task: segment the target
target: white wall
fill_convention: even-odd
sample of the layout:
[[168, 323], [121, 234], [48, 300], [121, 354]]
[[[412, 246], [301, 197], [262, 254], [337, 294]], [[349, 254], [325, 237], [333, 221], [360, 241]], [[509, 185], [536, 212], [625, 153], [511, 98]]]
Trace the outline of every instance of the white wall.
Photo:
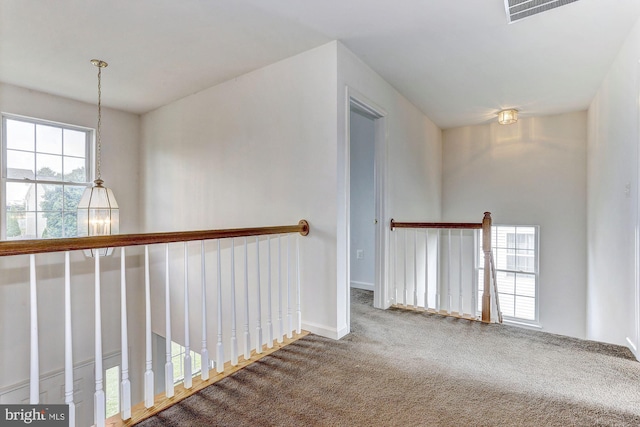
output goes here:
[[502, 126], [496, 123], [443, 130], [443, 218], [453, 222], [480, 222], [484, 211], [492, 212], [494, 223], [500, 225], [540, 225], [539, 319], [545, 331], [584, 338], [586, 331], [586, 163], [587, 115], [585, 111], [567, 114], [519, 119], [517, 124]]
[[[345, 94], [346, 85], [358, 90], [383, 107], [388, 114], [389, 175], [390, 199], [390, 204], [406, 219], [440, 218], [440, 130], [393, 88], [337, 42], [331, 43], [276, 63], [180, 100], [144, 115], [142, 120], [143, 198], [145, 231], [221, 228], [295, 223], [303, 217], [311, 222], [311, 234], [301, 240], [302, 274], [302, 310], [305, 329], [328, 336], [339, 337], [347, 333], [347, 226], [347, 176], [346, 125], [348, 110]], [[154, 329], [162, 335], [165, 321], [154, 317]]]
[[[0, 260], [0, 389], [6, 389], [22, 383], [29, 379], [29, 280], [28, 257], [7, 257]], [[139, 231], [138, 173], [139, 153], [139, 116], [109, 109], [103, 109], [102, 148], [102, 174], [106, 184], [113, 189], [120, 206], [121, 233]], [[42, 374], [56, 372], [64, 367], [64, 285], [63, 254], [36, 255], [38, 284], [38, 322], [40, 330], [40, 370]], [[97, 106], [0, 83], [0, 111], [47, 120], [94, 128], [97, 122]], [[93, 261], [85, 259], [83, 254], [74, 252], [71, 257], [72, 283], [73, 357], [77, 364], [94, 358], [94, 314]], [[105, 354], [120, 350], [119, 294], [119, 256], [116, 251], [116, 256], [103, 260], [102, 292], [103, 350]], [[143, 360], [144, 356], [140, 347], [142, 334], [132, 326], [143, 323], [140, 309], [142, 302], [138, 258], [133, 250], [129, 254], [129, 265], [133, 267], [129, 272], [129, 307], [131, 355], [131, 372], [134, 397], [140, 396]], [[52, 399], [61, 399], [56, 389]], [[84, 394], [86, 400], [92, 395]], [[92, 393], [91, 389], [82, 393]]]
[[591, 339], [620, 344], [628, 344], [627, 337], [638, 348], [640, 339], [634, 319], [634, 300], [639, 304], [638, 295], [634, 293], [635, 279], [634, 275], [636, 251], [634, 247], [637, 229], [638, 183], [638, 144], [640, 136], [638, 130], [638, 83], [640, 52], [640, 21], [633, 29], [611, 67], [589, 109], [588, 178], [588, 258], [589, 274], [587, 336]]
[[[185, 230], [296, 224], [302, 218], [309, 220], [311, 229], [309, 236], [301, 239], [302, 285], [302, 313], [306, 329], [328, 336], [336, 336], [336, 299], [334, 286], [336, 274], [336, 145], [335, 141], [336, 129], [336, 67], [335, 44], [328, 44], [255, 71], [177, 101], [144, 115], [142, 119], [142, 137], [144, 225], [146, 231]], [[164, 319], [154, 316], [154, 330], [164, 336]], [[161, 302], [154, 312], [162, 314], [164, 309]]]
[[[356, 93], [372, 103], [374, 107], [384, 112], [385, 133], [386, 195], [386, 211], [380, 220], [387, 237], [389, 220], [417, 221], [440, 220], [441, 162], [441, 130], [426, 116], [343, 45], [337, 42], [338, 66], [337, 96], [338, 100], [337, 162], [338, 263], [337, 290], [339, 331], [348, 332], [348, 270], [346, 261], [348, 256], [347, 240], [348, 232], [348, 176], [349, 154], [346, 142], [347, 138], [349, 106], [348, 93]], [[390, 303], [389, 295], [384, 295], [384, 301], [378, 301], [382, 307]]]
[[[373, 119], [357, 112], [352, 110], [350, 116], [350, 230], [351, 248], [350, 253], [351, 285], [357, 287], [373, 290], [375, 265], [374, 261], [375, 249], [375, 230], [374, 226], [375, 212], [374, 176], [375, 128]], [[362, 250], [362, 258], [357, 258], [357, 250]]]

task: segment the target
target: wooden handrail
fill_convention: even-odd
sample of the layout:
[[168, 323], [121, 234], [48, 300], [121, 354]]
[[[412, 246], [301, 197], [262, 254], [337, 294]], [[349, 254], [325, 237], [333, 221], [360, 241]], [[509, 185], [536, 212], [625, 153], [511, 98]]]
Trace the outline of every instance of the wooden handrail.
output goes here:
[[445, 229], [482, 229], [483, 223], [433, 223], [411, 222], [397, 222], [391, 219], [390, 224], [390, 229], [392, 230], [395, 228], [422, 228]]
[[166, 243], [207, 240], [265, 235], [293, 233], [299, 233], [305, 237], [309, 232], [309, 223], [305, 220], [300, 220], [297, 225], [228, 229], [196, 231], [148, 233], [72, 238], [4, 241], [0, 242], [0, 257], [7, 256], [55, 252], [132, 246]]
[[[488, 324], [491, 320], [491, 291], [492, 267], [491, 269], [492, 259], [491, 234], [492, 220], [490, 212], [485, 212], [481, 223], [447, 223], [405, 222], [397, 222], [391, 219], [390, 224], [390, 228], [392, 231], [396, 228], [411, 228], [416, 229], [420, 228], [427, 229], [478, 229], [483, 230], [482, 251], [484, 255], [484, 282], [482, 298], [482, 321]], [[498, 309], [499, 320], [502, 322], [500, 310]], [[495, 276], [494, 278], [494, 286], [495, 284]], [[496, 299], [498, 298], [496, 291]]]

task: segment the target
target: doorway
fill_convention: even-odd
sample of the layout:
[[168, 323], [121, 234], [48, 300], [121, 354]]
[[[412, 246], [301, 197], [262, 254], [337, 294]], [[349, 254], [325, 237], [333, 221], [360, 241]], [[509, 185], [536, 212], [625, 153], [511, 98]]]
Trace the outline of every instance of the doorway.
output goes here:
[[[637, 360], [640, 361], [640, 150], [638, 150], [636, 169], [636, 215], [635, 240], [635, 298], [634, 304], [635, 330], [635, 338], [627, 337], [627, 340]], [[638, 118], [638, 123], [640, 123], [640, 107], [636, 102], [636, 115]], [[637, 72], [640, 80], [640, 60], [637, 65]], [[640, 83], [638, 83], [637, 92], [640, 97]], [[640, 126], [637, 131], [640, 135]]]
[[386, 289], [386, 249], [387, 234], [385, 204], [386, 139], [385, 120], [386, 113], [373, 103], [354, 91], [348, 90], [347, 133], [347, 222], [347, 270], [348, 274], [347, 291], [347, 325], [350, 325], [351, 289], [358, 288], [373, 291], [373, 306], [379, 308], [387, 308], [389, 304]]
[[350, 216], [349, 220], [350, 240], [350, 287], [374, 292], [375, 274], [375, 180], [374, 169], [375, 155], [375, 117], [352, 106], [350, 112]]

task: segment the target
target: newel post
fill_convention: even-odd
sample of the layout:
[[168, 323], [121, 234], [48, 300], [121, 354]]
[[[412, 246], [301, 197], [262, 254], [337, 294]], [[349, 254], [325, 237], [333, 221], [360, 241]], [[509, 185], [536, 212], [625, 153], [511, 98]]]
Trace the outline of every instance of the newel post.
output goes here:
[[491, 234], [492, 220], [490, 212], [485, 212], [484, 217], [482, 222], [483, 240], [484, 264], [484, 272], [482, 306], [482, 322], [486, 323], [490, 323], [491, 319], [491, 293], [490, 289], [491, 279], [491, 268], [490, 264], [491, 258]]

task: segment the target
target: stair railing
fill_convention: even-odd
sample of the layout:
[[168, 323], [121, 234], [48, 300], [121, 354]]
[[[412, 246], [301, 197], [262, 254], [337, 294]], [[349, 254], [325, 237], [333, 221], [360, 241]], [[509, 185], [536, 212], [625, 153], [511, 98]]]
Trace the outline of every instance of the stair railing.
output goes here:
[[[397, 307], [425, 310], [434, 313], [490, 323], [493, 319], [502, 323], [495, 277], [495, 270], [492, 260], [491, 235], [492, 218], [490, 212], [485, 212], [482, 222], [472, 223], [397, 222], [392, 219], [390, 225], [393, 235], [391, 241], [391, 269], [392, 297]], [[482, 231], [482, 241], [483, 269], [478, 268], [475, 261], [475, 252], [478, 245], [476, 239], [478, 229]], [[492, 307], [496, 307], [497, 315], [492, 317]], [[481, 270], [482, 274], [478, 277], [475, 273]], [[481, 304], [479, 309], [478, 304], [479, 297]], [[481, 312], [479, 319], [476, 313]], [[403, 229], [402, 233], [396, 229]], [[481, 297], [477, 294], [482, 291]]]
[[[121, 351], [120, 418], [127, 424], [132, 422], [132, 399], [144, 402], [144, 408], [151, 408], [159, 403], [159, 396], [155, 394], [152, 345], [151, 300], [150, 247], [154, 245], [164, 245], [164, 256], [155, 262], [163, 264], [166, 332], [165, 399], [174, 400], [173, 374], [171, 342], [170, 266], [174, 260], [169, 255], [169, 243], [184, 243], [184, 320], [177, 320], [185, 327], [184, 390], [192, 387], [189, 335], [189, 295], [196, 294], [202, 297], [201, 317], [202, 337], [201, 361], [203, 382], [208, 380], [210, 363], [207, 339], [207, 328], [217, 331], [217, 341], [215, 345], [215, 371], [219, 373], [238, 365], [238, 343], [237, 318], [243, 315], [242, 348], [245, 361], [254, 353], [262, 353], [263, 348], [270, 348], [301, 331], [300, 253], [299, 239], [295, 239], [295, 261], [291, 262], [290, 234], [309, 235], [309, 223], [303, 219], [297, 225], [196, 231], [135, 234], [59, 239], [0, 241], [0, 257], [29, 256], [30, 344], [29, 404], [62, 403], [54, 401], [40, 402], [40, 368], [37, 269], [36, 254], [64, 252], [64, 305], [65, 340], [64, 353], [64, 403], [69, 404], [69, 426], [76, 426], [76, 415], [74, 401], [74, 363], [72, 354], [71, 281], [73, 276], [70, 260], [70, 252], [104, 248], [120, 248]], [[133, 246], [144, 246], [144, 307], [139, 308], [145, 312], [145, 365], [143, 375], [136, 378], [130, 378], [128, 350], [127, 289], [125, 249]], [[100, 256], [98, 253], [92, 261], [94, 265], [95, 386], [93, 412], [93, 423], [98, 426], [105, 426], [105, 397], [103, 372], [101, 279]], [[189, 255], [188, 242], [200, 241], [200, 277], [194, 280], [188, 275], [190, 263], [194, 257]], [[216, 319], [207, 317], [206, 293], [209, 288], [214, 288], [217, 295]], [[206, 252], [215, 252], [217, 279], [210, 280], [206, 273]], [[249, 287], [249, 265], [248, 248], [254, 244], [255, 262], [252, 274], [254, 281]], [[143, 396], [131, 396], [131, 381], [144, 381]], [[267, 271], [261, 271], [260, 250], [267, 253]], [[256, 322], [254, 340], [251, 339], [250, 318]], [[206, 250], [204, 244], [209, 241], [215, 241], [215, 249]], [[243, 273], [241, 281], [236, 281], [236, 271], [241, 265]], [[231, 301], [223, 300], [223, 289], [231, 293]], [[221, 254], [226, 251], [227, 266], [221, 264]], [[236, 302], [236, 290], [244, 299], [244, 304]], [[236, 250], [236, 240], [241, 238], [243, 246]], [[286, 246], [286, 259], [283, 260], [282, 240]], [[282, 274], [282, 263], [286, 264], [286, 278]], [[223, 284], [223, 270], [230, 280]], [[249, 313], [250, 301], [257, 311]], [[230, 316], [223, 316], [223, 310], [230, 309]], [[272, 275], [276, 275], [275, 286], [272, 286]], [[272, 252], [276, 252], [274, 258], [272, 274]], [[237, 263], [236, 255], [245, 260]], [[40, 325], [44, 324], [48, 319], [40, 319]], [[75, 319], [87, 323], [91, 319]], [[263, 306], [263, 294], [268, 303]], [[221, 242], [230, 247], [221, 248]], [[292, 320], [295, 309], [296, 321]]]

